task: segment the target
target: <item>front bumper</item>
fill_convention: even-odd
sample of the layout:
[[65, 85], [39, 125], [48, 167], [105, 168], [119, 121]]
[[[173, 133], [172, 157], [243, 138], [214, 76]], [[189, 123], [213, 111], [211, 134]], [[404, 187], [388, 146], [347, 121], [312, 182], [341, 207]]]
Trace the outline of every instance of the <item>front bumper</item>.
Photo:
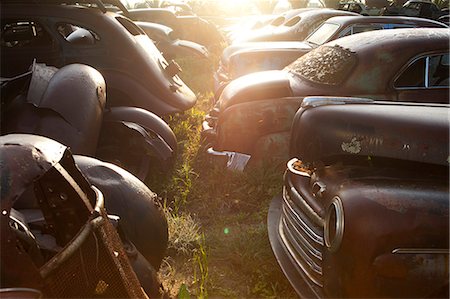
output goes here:
[[301, 269], [297, 266], [281, 238], [279, 231], [282, 205], [282, 195], [280, 194], [273, 198], [270, 205], [268, 215], [268, 230], [269, 240], [275, 257], [283, 272], [295, 290], [301, 298], [319, 298], [323, 297], [321, 291], [311, 284]]

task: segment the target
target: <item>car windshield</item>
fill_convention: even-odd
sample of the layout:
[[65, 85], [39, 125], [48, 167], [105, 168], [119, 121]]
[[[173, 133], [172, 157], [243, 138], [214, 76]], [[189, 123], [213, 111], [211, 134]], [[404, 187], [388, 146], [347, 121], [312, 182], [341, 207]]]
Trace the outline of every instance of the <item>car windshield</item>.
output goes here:
[[301, 57], [290, 65], [285, 68], [287, 70], [309, 81], [316, 83], [327, 85], [339, 85], [347, 78], [357, 62], [357, 58], [355, 54], [338, 46], [322, 46]]
[[321, 45], [327, 42], [338, 30], [340, 26], [338, 24], [330, 23], [324, 23], [307, 38], [306, 41], [315, 45]]

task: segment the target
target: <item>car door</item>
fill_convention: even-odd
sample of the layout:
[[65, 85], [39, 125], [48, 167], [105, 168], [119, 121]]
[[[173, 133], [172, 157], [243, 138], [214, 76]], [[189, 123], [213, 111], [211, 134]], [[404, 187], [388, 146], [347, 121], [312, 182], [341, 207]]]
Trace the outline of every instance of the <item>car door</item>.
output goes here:
[[418, 57], [401, 70], [399, 74], [394, 81], [393, 86], [396, 92], [398, 101], [411, 101], [420, 102], [443, 103], [449, 103], [449, 53], [438, 53]]

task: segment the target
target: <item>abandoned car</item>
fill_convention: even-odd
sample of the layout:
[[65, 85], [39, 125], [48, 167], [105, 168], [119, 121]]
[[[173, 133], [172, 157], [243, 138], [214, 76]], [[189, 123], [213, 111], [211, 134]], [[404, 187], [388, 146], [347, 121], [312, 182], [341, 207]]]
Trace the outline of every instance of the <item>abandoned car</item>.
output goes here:
[[291, 160], [287, 163], [282, 194], [272, 200], [268, 215], [268, 227], [270, 243], [280, 266], [297, 293], [303, 298], [449, 298], [449, 152], [450, 106], [445, 104], [379, 102], [366, 99], [313, 97], [305, 98], [293, 121], [290, 149]]
[[105, 81], [100, 73], [90, 66], [78, 64], [67, 65], [60, 69], [35, 63], [30, 71], [14, 78], [2, 78], [1, 95], [1, 134], [16, 133], [25, 133], [42, 135], [56, 140], [70, 147], [74, 153], [93, 156], [122, 166], [143, 180], [157, 173], [170, 171], [176, 156], [177, 142], [175, 135], [168, 125], [156, 115], [144, 109], [133, 107], [113, 107], [106, 109]]
[[[119, 167], [90, 158], [84, 167], [86, 171], [80, 173], [79, 164], [66, 146], [42, 136], [19, 134], [0, 136], [0, 167], [2, 182], [1, 211], [1, 264], [0, 287], [15, 298], [24, 298], [22, 291], [41, 294], [45, 298], [144, 298], [161, 296], [156, 272], [166, 249], [168, 236], [166, 220], [155, 200], [155, 195], [139, 180]], [[91, 168], [99, 169], [96, 174]]]
[[328, 19], [335, 16], [354, 15], [359, 15], [355, 13], [338, 10], [323, 8], [319, 9], [307, 9], [299, 10], [298, 14], [294, 15], [283, 23], [277, 26], [273, 25], [265, 26], [257, 30], [255, 30], [250, 34], [233, 39], [233, 44], [245, 42], [266, 41], [302, 41], [322, 23]]
[[384, 17], [346, 16], [331, 17], [323, 23], [303, 41], [295, 42], [255, 42], [243, 43], [229, 46], [223, 51], [218, 70], [214, 73], [215, 95], [215, 99], [219, 97], [221, 91], [229, 81], [246, 74], [258, 71], [282, 69], [286, 66], [311, 50], [325, 43], [338, 38], [349, 35], [372, 30], [424, 27], [447, 28], [447, 26], [439, 22], [422, 18], [404, 17]]
[[[45, 2], [25, 1], [8, 1], [1, 1], [2, 16], [1, 21], [1, 77], [11, 77], [26, 72], [33, 61], [57, 67], [72, 63], [80, 63], [92, 66], [101, 72], [107, 82], [108, 106], [129, 106], [142, 108], [161, 116], [181, 112], [192, 107], [196, 102], [196, 96], [179, 77], [180, 67], [173, 61], [167, 62], [144, 31], [127, 18], [104, 9], [100, 1], [67, 1], [49, 1]], [[88, 7], [89, 3], [97, 4]], [[81, 2], [85, 5], [74, 4]]]
[[382, 98], [388, 101], [399, 101], [445, 103], [449, 103], [449, 50], [450, 30], [438, 28], [416, 28], [412, 29], [380, 30], [357, 34], [341, 38], [318, 47], [300, 58], [282, 71], [268, 71], [249, 74], [232, 81], [225, 88], [216, 104], [203, 121], [203, 136], [211, 146], [207, 151], [214, 156], [227, 156], [231, 165], [233, 159], [248, 161], [252, 156], [254, 161], [263, 160], [276, 164], [284, 165], [286, 161], [288, 144], [292, 120], [304, 97], [317, 95], [366, 97], [374, 99]]

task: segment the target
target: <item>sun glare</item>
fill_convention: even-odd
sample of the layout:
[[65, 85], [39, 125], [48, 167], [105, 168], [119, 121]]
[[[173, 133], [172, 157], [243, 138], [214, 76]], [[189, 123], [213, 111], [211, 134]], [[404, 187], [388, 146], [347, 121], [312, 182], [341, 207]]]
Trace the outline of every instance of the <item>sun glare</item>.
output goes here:
[[212, 10], [209, 13], [222, 15], [230, 17], [234, 16], [253, 15], [259, 14], [261, 13], [258, 7], [258, 2], [262, 2], [265, 0], [207, 0], [202, 2]]

